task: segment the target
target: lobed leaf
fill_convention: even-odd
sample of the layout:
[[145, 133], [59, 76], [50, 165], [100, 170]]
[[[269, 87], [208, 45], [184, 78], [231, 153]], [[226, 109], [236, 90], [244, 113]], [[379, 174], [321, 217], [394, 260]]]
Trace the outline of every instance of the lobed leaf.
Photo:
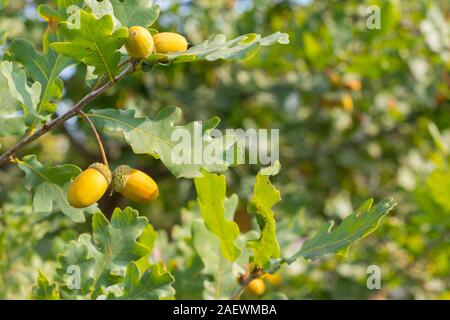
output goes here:
[[155, 244], [156, 239], [157, 237], [157, 233], [151, 224], [147, 224], [141, 235], [138, 240], [139, 243], [145, 246], [146, 246], [149, 251], [147, 254], [136, 261], [136, 265], [138, 266], [140, 271], [143, 272], [149, 268], [151, 267], [151, 253]]
[[97, 20], [94, 15], [81, 10], [80, 15], [80, 23], [79, 28], [67, 22], [60, 22], [60, 30], [66, 41], [62, 42], [54, 42], [50, 44], [51, 48], [60, 53], [84, 63], [89, 66], [95, 66], [95, 75], [106, 74], [112, 80], [119, 70], [118, 65], [121, 55], [118, 50], [125, 42], [128, 36], [128, 32], [126, 28], [121, 27], [114, 31], [114, 24], [111, 15], [105, 15]]
[[57, 0], [57, 9], [45, 4], [38, 5], [38, 12], [41, 17], [48, 23], [50, 31], [55, 31], [59, 22], [66, 21], [70, 15], [75, 13], [75, 10], [70, 10], [71, 8], [75, 9], [78, 8], [82, 8], [85, 0]]
[[32, 290], [31, 299], [46, 300], [59, 300], [60, 298], [57, 290], [56, 285], [52, 284], [52, 286], [49, 281], [41, 271], [39, 271], [37, 279], [37, 282], [35, 286], [33, 286]]
[[52, 99], [61, 97], [63, 84], [59, 76], [62, 70], [70, 64], [71, 60], [51, 50], [47, 45], [48, 37], [44, 38], [44, 50], [43, 54], [37, 52], [29, 42], [23, 39], [15, 39], [11, 44], [10, 48], [13, 60], [21, 63], [29, 76], [34, 80], [40, 83], [41, 86], [40, 103], [36, 113], [40, 113], [45, 110], [52, 111], [56, 109], [51, 101]]
[[132, 110], [123, 111], [110, 109], [92, 110], [87, 114], [97, 125], [105, 129], [122, 132], [127, 142], [136, 154], [147, 154], [160, 159], [169, 170], [177, 177], [194, 178], [202, 175], [199, 169], [203, 168], [211, 172], [218, 172], [226, 170], [234, 160], [236, 137], [232, 135], [225, 135], [221, 137], [213, 138], [209, 133], [218, 123], [218, 119], [214, 118], [203, 125], [199, 122], [192, 122], [183, 126], [175, 126], [181, 117], [181, 110], [177, 108], [165, 108], [160, 111], [154, 119], [143, 118], [137, 118]]
[[34, 82], [30, 87], [27, 83], [27, 76], [23, 70], [19, 71], [14, 70], [12, 62], [6, 61], [2, 61], [0, 64], [0, 71], [4, 78], [6, 78], [11, 96], [20, 102], [26, 115], [30, 115], [38, 118], [37, 108], [41, 91], [41, 86], [39, 82]]
[[197, 195], [197, 201], [204, 221], [207, 228], [211, 232], [219, 239], [221, 252], [227, 260], [234, 261], [242, 253], [235, 243], [235, 242], [239, 234], [239, 228], [235, 222], [225, 218], [225, 209], [224, 202], [226, 194], [226, 179], [224, 175], [218, 175], [213, 173], [209, 173], [203, 170], [203, 177], [194, 179]]
[[271, 208], [281, 200], [280, 192], [272, 185], [269, 178], [279, 172], [280, 167], [280, 163], [277, 161], [274, 166], [261, 169], [256, 178], [254, 189], [254, 193], [249, 205], [249, 211], [255, 214], [260, 230], [260, 235], [259, 239], [249, 241], [247, 246], [253, 250], [253, 264], [262, 266], [268, 262], [272, 258], [278, 258], [280, 255], [280, 250], [276, 235], [276, 228], [275, 224], [274, 213]]
[[27, 127], [25, 124], [25, 116], [19, 111], [22, 109], [20, 103], [12, 94], [9, 88], [8, 80], [0, 71], [0, 136], [17, 135], [22, 135], [25, 131]]
[[373, 199], [368, 200], [357, 210], [343, 220], [339, 226], [333, 229], [333, 221], [323, 225], [312, 239], [306, 240], [299, 252], [287, 260], [288, 264], [300, 257], [307, 259], [316, 259], [323, 255], [336, 252], [346, 256], [352, 244], [375, 231], [383, 217], [389, 213], [396, 204], [391, 197], [379, 203], [372, 207]]
[[93, 233], [93, 238], [91, 239], [86, 236], [80, 240], [87, 246], [89, 255], [95, 259], [94, 271], [95, 270], [93, 287], [95, 291], [95, 295], [99, 293], [103, 286], [108, 286], [115, 283], [114, 278], [121, 275], [130, 261], [134, 261], [144, 256], [149, 253], [149, 249], [137, 241], [147, 224], [147, 219], [144, 217], [139, 217], [137, 211], [130, 208], [123, 210], [117, 208], [113, 214], [110, 223], [102, 213], [98, 212], [94, 214], [92, 223]]
[[[58, 281], [63, 284], [59, 288], [61, 295], [64, 299], [72, 299], [78, 296], [85, 296], [90, 294], [92, 285], [94, 284], [95, 278], [95, 259], [89, 256], [88, 247], [84, 244], [90, 240], [86, 240], [82, 241], [71, 241], [67, 246], [63, 254], [58, 257], [59, 266], [57, 269]], [[86, 237], [86, 235], [82, 235], [81, 238]]]
[[148, 257], [154, 244], [156, 233], [145, 217], [139, 217], [138, 212], [130, 208], [122, 210], [117, 207], [111, 218], [110, 223], [100, 211], [94, 214], [92, 222], [92, 235], [85, 233], [80, 235], [76, 241], [71, 241], [66, 247], [63, 254], [58, 257], [59, 265], [56, 270], [58, 287], [56, 291], [64, 299], [108, 298], [115, 299], [160, 299], [173, 297], [175, 293], [171, 285], [174, 281], [173, 277], [158, 264], [138, 265], [139, 261], [144, 257]]
[[252, 33], [240, 36], [234, 39], [227, 41], [223, 34], [216, 35], [210, 39], [205, 41], [200, 44], [194, 46], [183, 52], [178, 52], [167, 54], [156, 53], [151, 55], [147, 58], [148, 62], [153, 63], [157, 62], [162, 63], [178, 63], [202, 60], [213, 61], [221, 59], [236, 60], [245, 60], [250, 58], [259, 50], [261, 46], [269, 46], [276, 43], [285, 44], [289, 44], [289, 36], [285, 33], [278, 32], [266, 37], [261, 37], [261, 35]]
[[139, 268], [136, 263], [132, 262], [127, 266], [123, 287], [123, 294], [118, 299], [136, 300], [143, 299], [165, 299], [173, 297], [175, 295], [175, 291], [171, 286], [175, 280], [169, 272], [162, 270], [162, 266], [158, 264], [153, 265], [141, 275]]
[[221, 254], [220, 243], [219, 239], [214, 234], [209, 231], [202, 220], [197, 219], [192, 222], [192, 239], [195, 250], [201, 259], [204, 266], [202, 273], [212, 277], [209, 279], [204, 281], [204, 288], [203, 299], [226, 299], [230, 297], [235, 289], [237, 284], [236, 279], [233, 275], [232, 268], [232, 263]]
[[151, 0], [129, 0], [125, 1], [121, 0], [109, 0], [113, 8], [114, 15], [120, 22], [124, 26], [128, 27], [137, 26], [148, 27], [152, 25], [159, 17], [160, 9], [158, 5], [153, 5]]

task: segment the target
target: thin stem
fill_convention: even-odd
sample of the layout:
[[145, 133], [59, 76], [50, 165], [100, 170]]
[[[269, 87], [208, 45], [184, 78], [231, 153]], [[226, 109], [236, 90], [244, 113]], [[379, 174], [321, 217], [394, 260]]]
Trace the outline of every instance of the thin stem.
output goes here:
[[0, 165], [4, 163], [18, 152], [19, 150], [28, 145], [40, 137], [45, 134], [52, 128], [57, 125], [61, 124], [74, 116], [80, 112], [85, 106], [96, 98], [106, 90], [122, 79], [127, 75], [132, 73], [136, 70], [136, 66], [134, 63], [130, 63], [123, 71], [112, 80], [103, 85], [99, 88], [91, 91], [67, 111], [54, 119], [47, 122], [42, 125], [40, 129], [36, 130], [33, 134], [24, 137], [14, 146], [9, 149], [0, 156]]
[[92, 121], [84, 112], [80, 110], [79, 113], [84, 119], [88, 124], [92, 130], [96, 139], [100, 150], [103, 163], [108, 167], [109, 167], [107, 157], [104, 146], [102, 142], [101, 138]]
[[84, 141], [80, 141], [77, 137], [74, 137], [72, 132], [64, 125], [61, 126], [64, 135], [69, 139], [70, 144], [74, 146], [77, 150], [77, 151], [81, 153], [83, 157], [88, 158], [89, 162], [93, 162], [97, 160], [97, 155], [92, 152], [85, 147]]

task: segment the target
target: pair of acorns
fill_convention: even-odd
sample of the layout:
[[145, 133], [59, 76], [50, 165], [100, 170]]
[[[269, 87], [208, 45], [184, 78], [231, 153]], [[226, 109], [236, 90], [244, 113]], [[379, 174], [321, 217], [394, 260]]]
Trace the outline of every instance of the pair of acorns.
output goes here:
[[71, 184], [68, 191], [68, 201], [71, 206], [77, 208], [85, 208], [95, 203], [102, 198], [110, 185], [112, 190], [121, 194], [130, 200], [141, 203], [147, 203], [157, 198], [159, 194], [158, 187], [155, 181], [149, 176], [143, 172], [132, 168], [126, 165], [122, 165], [116, 168], [112, 174], [110, 170], [105, 164], [99, 163], [94, 163], [77, 176]]
[[150, 33], [146, 28], [139, 26], [133, 26], [128, 29], [128, 38], [125, 44], [126, 49], [131, 57], [137, 59], [148, 57], [153, 52], [165, 54], [175, 52], [181, 52], [187, 50], [188, 44], [184, 37], [176, 33], [168, 32], [164, 32], [156, 34], [152, 37]]
[[279, 273], [271, 274], [267, 273], [261, 278], [254, 279], [250, 281], [246, 288], [247, 292], [248, 292], [254, 295], [261, 295], [265, 293], [266, 287], [264, 280], [266, 280], [270, 285], [274, 286], [278, 286], [281, 284], [282, 278], [281, 280], [281, 275]]

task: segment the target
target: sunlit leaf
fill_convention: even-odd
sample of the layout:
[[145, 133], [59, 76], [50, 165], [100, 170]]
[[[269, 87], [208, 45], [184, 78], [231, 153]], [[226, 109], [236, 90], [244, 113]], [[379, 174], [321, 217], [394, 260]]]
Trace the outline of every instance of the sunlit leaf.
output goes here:
[[21, 103], [26, 114], [38, 117], [37, 108], [41, 91], [41, 86], [39, 82], [34, 82], [30, 87], [27, 83], [27, 79], [26, 75], [24, 71], [15, 71], [13, 67], [13, 62], [4, 61], [0, 63], [0, 70], [3, 75], [7, 80], [9, 87], [11, 95]]
[[39, 272], [36, 285], [32, 287], [32, 296], [31, 294], [32, 299], [43, 300], [59, 300], [59, 295], [55, 285], [53, 284], [51, 285], [49, 281], [41, 271], [39, 271]]
[[219, 175], [202, 171], [203, 177], [194, 179], [197, 195], [197, 199], [200, 210], [201, 213], [206, 226], [219, 240], [222, 254], [230, 261], [234, 261], [241, 254], [240, 249], [236, 246], [235, 242], [239, 234], [239, 229], [236, 223], [225, 218], [225, 211], [224, 202], [226, 195], [226, 179], [224, 175]]
[[115, 17], [120, 21], [122, 25], [128, 27], [137, 26], [141, 26], [146, 27], [150, 26], [158, 19], [160, 10], [158, 5], [153, 5], [151, 0], [129, 0], [125, 1], [121, 0], [109, 0], [112, 5]]
[[259, 50], [261, 46], [269, 46], [276, 43], [285, 44], [289, 44], [289, 38], [287, 34], [278, 32], [266, 37], [262, 37], [258, 34], [249, 33], [226, 42], [225, 36], [221, 34], [215, 36], [210, 39], [205, 41], [198, 45], [196, 45], [183, 52], [179, 52], [168, 54], [155, 53], [147, 58], [147, 61], [153, 63], [157, 62], [166, 63], [170, 62], [174, 63], [189, 62], [199, 60], [203, 60], [214, 61], [219, 59], [240, 60], [245, 60], [251, 57]]
[[376, 230], [382, 218], [390, 212], [396, 204], [392, 199], [387, 199], [372, 207], [373, 200], [368, 200], [358, 209], [342, 221], [337, 227], [333, 229], [334, 222], [330, 222], [322, 226], [314, 237], [305, 242], [299, 252], [287, 260], [289, 263], [300, 257], [307, 259], [316, 259], [326, 254], [333, 253], [338, 253], [346, 256], [352, 244], [368, 235]]
[[149, 253], [149, 249], [137, 241], [148, 223], [146, 217], [139, 217], [137, 211], [127, 207], [125, 210], [116, 209], [113, 214], [110, 223], [102, 213], [98, 212], [94, 214], [92, 222], [93, 235], [92, 240], [89, 235], [84, 235], [84, 237], [79, 239], [88, 249], [89, 256], [95, 259], [93, 280], [94, 296], [101, 293], [102, 287], [106, 287], [113, 284], [117, 281], [116, 277], [122, 276], [129, 262], [134, 261], [144, 256]]
[[203, 221], [199, 219], [192, 222], [192, 236], [194, 248], [202, 260], [204, 266], [203, 273], [212, 277], [212, 279], [205, 280], [205, 287], [203, 297], [206, 299], [228, 299], [236, 288], [237, 283], [236, 279], [233, 275], [232, 268], [232, 263], [225, 258], [222, 254], [220, 248], [221, 247], [219, 239], [212, 233], [208, 230]]
[[16, 135], [20, 135], [24, 133], [26, 129], [25, 120], [20, 103], [12, 94], [9, 88], [8, 79], [0, 72], [0, 136]]
[[82, 62], [89, 66], [94, 66], [96, 75], [107, 74], [111, 80], [119, 71], [118, 65], [121, 56], [118, 50], [124, 43], [128, 36], [128, 32], [126, 28], [121, 27], [114, 31], [114, 24], [111, 15], [106, 15], [98, 19], [93, 15], [82, 10], [80, 14], [80, 23], [79, 28], [67, 22], [61, 22], [60, 27], [65, 40], [64, 42], [54, 42], [49, 46], [58, 52]]
[[193, 178], [201, 176], [200, 169], [203, 168], [211, 172], [218, 172], [226, 170], [235, 160], [235, 153], [234, 146], [237, 138], [232, 134], [214, 138], [208, 133], [219, 123], [217, 118], [203, 124], [199, 122], [192, 122], [183, 126], [174, 125], [181, 119], [181, 110], [177, 108], [164, 108], [152, 119], [141, 117], [135, 117], [134, 111], [130, 110], [125, 111], [109, 109], [97, 110], [91, 110], [87, 115], [99, 126], [109, 130], [122, 132], [126, 140], [136, 154], [147, 154], [160, 159], [169, 170], [177, 177]]
[[40, 98], [40, 103], [37, 112], [40, 113], [45, 110], [52, 111], [56, 108], [50, 105], [52, 99], [61, 97], [62, 91], [62, 80], [58, 78], [62, 70], [70, 64], [71, 60], [55, 52], [46, 46], [44, 46], [45, 50], [42, 54], [36, 51], [32, 45], [27, 41], [23, 39], [15, 39], [11, 44], [10, 49], [12, 54], [12, 58], [23, 65], [25, 70], [29, 76], [40, 83], [42, 88]]
[[270, 258], [278, 258], [280, 254], [280, 250], [276, 235], [276, 229], [274, 215], [272, 207], [281, 200], [280, 192], [272, 185], [269, 178], [272, 176], [277, 174], [280, 168], [280, 163], [276, 162], [274, 166], [262, 169], [257, 175], [254, 188], [254, 193], [249, 205], [249, 210], [256, 215], [256, 219], [260, 229], [260, 235], [259, 239], [249, 241], [248, 246], [252, 249], [254, 254], [252, 262], [256, 265], [262, 266], [269, 261]]
[[123, 287], [123, 295], [118, 298], [119, 299], [135, 300], [144, 299], [148, 300], [153, 299], [160, 299], [174, 297], [175, 292], [171, 285], [175, 280], [170, 274], [169, 272], [162, 270], [162, 266], [158, 264], [153, 265], [146, 271], [142, 275], [136, 263], [132, 262], [127, 266]]

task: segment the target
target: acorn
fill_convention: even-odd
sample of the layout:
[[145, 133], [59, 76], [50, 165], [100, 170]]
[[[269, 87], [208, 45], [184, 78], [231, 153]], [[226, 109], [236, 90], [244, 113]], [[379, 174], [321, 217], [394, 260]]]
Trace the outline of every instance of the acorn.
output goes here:
[[182, 36], [176, 33], [170, 32], [163, 32], [157, 34], [153, 36], [154, 46], [155, 44], [155, 50], [157, 53], [161, 53], [165, 54], [169, 53], [186, 51], [188, 46], [186, 39]]
[[111, 181], [111, 172], [107, 166], [101, 163], [93, 163], [85, 170], [78, 175], [71, 184], [68, 190], [68, 201], [71, 206], [77, 208], [85, 208], [97, 202], [105, 193]]
[[255, 295], [260, 295], [264, 294], [266, 286], [263, 280], [258, 278], [259, 279], [255, 279], [249, 282], [246, 289], [247, 289], [247, 291]]
[[265, 279], [270, 285], [275, 286], [279, 286], [281, 283], [282, 279], [280, 273], [276, 272], [278, 273], [272, 274], [267, 273], [264, 277], [264, 281]]
[[128, 38], [125, 44], [126, 49], [131, 57], [136, 59], [145, 58], [149, 56], [153, 52], [154, 48], [154, 44], [153, 39], [150, 33], [146, 28], [139, 26], [133, 26], [128, 29]]
[[145, 173], [139, 170], [131, 168], [126, 165], [121, 165], [114, 170], [111, 186], [114, 191], [120, 193], [127, 198], [135, 202], [142, 203], [148, 203], [155, 199], [159, 196], [159, 191], [156, 182], [149, 176]]
[[341, 101], [342, 107], [344, 110], [349, 112], [353, 110], [353, 100], [350, 94], [344, 93], [341, 97]]
[[352, 90], [353, 91], [360, 91], [362, 87], [362, 85], [360, 81], [356, 79], [349, 79], [345, 81], [344, 86], [348, 89]]

